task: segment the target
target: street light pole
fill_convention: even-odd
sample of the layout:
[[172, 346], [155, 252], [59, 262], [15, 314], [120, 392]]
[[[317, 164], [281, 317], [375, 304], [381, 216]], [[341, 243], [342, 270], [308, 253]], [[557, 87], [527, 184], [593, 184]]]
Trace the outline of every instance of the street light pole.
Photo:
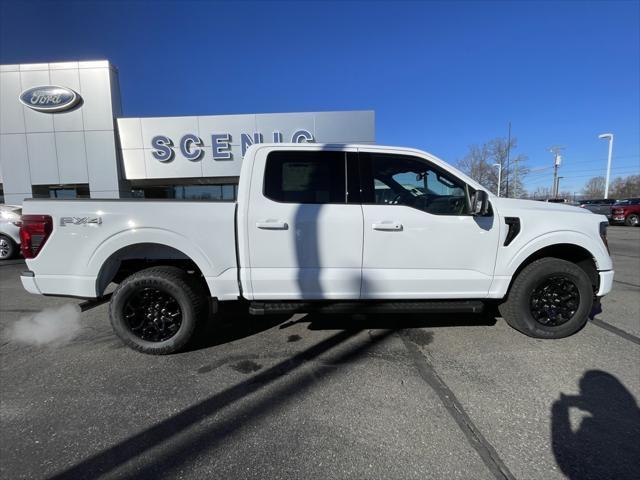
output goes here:
[[[511, 121], [509, 121], [508, 127], [508, 131], [507, 154], [507, 166], [506, 189], [506, 196], [508, 199], [509, 195], [509, 186], [510, 164], [510, 160], [511, 138]], [[498, 196], [500, 196], [499, 193]]]
[[606, 133], [598, 136], [598, 138], [603, 139], [607, 138], [609, 140], [608, 155], [607, 169], [606, 178], [604, 198], [608, 200], [608, 195], [610, 176], [612, 157], [613, 133]]
[[494, 167], [498, 167], [498, 179], [497, 192], [497, 196], [500, 197], [501, 183], [501, 177], [502, 167], [501, 163], [497, 163], [493, 164]]
[[563, 176], [558, 176], [556, 180], [555, 192], [556, 192], [555, 198], [557, 198], [559, 194], [559, 190], [560, 180], [564, 178]]

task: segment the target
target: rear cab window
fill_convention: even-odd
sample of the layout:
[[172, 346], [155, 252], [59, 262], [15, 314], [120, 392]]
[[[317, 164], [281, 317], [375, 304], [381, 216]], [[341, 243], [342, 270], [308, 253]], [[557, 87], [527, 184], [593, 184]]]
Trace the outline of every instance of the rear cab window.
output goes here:
[[274, 151], [268, 155], [265, 168], [263, 192], [265, 197], [276, 202], [304, 204], [338, 204], [351, 203], [349, 196], [354, 197], [354, 190], [357, 191], [357, 179], [351, 173], [349, 182], [353, 188], [347, 183], [347, 170], [353, 171], [351, 164], [355, 159], [354, 153], [335, 151]]

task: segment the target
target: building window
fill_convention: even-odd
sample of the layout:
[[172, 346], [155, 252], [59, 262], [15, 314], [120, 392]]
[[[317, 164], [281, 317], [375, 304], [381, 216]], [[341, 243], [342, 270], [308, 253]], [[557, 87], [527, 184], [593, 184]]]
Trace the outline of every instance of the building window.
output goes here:
[[89, 184], [72, 184], [70, 185], [32, 185], [32, 192], [33, 198], [73, 199], [90, 198]]
[[225, 201], [232, 202], [236, 200], [237, 196], [237, 184], [179, 184], [177, 185], [149, 185], [133, 187], [131, 191], [133, 198], [191, 200], [216, 201]]

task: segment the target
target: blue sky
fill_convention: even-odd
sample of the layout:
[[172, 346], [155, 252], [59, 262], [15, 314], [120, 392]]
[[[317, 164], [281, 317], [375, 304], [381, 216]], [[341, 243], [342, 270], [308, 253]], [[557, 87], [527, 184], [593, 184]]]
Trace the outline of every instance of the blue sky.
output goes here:
[[[531, 169], [552, 166], [552, 157], [546, 148], [558, 144], [565, 145], [561, 190], [579, 191], [589, 177], [605, 173], [607, 144], [596, 136], [606, 131], [615, 133], [613, 175], [640, 173], [640, 1], [606, 2], [292, 2], [39, 2], [0, 0], [0, 64], [107, 58], [119, 68], [125, 116], [151, 116], [364, 109], [376, 110], [377, 142], [424, 148], [453, 164], [464, 155], [469, 145], [506, 135], [509, 120], [519, 143], [517, 153], [527, 154]], [[551, 169], [534, 173], [526, 183], [530, 189], [551, 184]]]

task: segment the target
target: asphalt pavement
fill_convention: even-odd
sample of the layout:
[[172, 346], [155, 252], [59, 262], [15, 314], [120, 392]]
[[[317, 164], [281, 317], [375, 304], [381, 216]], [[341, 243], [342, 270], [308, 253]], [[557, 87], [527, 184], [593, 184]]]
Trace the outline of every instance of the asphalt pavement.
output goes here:
[[[640, 228], [611, 227], [609, 236], [616, 272], [613, 292], [603, 300], [603, 311], [581, 331], [568, 339], [545, 341], [526, 337], [490, 315], [408, 316], [296, 316], [289, 318], [252, 317], [227, 309], [192, 351], [164, 357], [147, 356], [125, 348], [110, 330], [106, 304], [82, 313], [80, 333], [67, 344], [55, 346], [25, 346], [3, 336], [0, 347], [0, 479], [87, 478], [224, 478], [325, 479], [330, 478], [439, 479], [638, 479], [640, 463]], [[46, 308], [79, 302], [72, 300], [28, 295], [17, 280], [24, 265], [20, 260], [0, 263], [0, 327], [5, 334], [17, 320]]]

